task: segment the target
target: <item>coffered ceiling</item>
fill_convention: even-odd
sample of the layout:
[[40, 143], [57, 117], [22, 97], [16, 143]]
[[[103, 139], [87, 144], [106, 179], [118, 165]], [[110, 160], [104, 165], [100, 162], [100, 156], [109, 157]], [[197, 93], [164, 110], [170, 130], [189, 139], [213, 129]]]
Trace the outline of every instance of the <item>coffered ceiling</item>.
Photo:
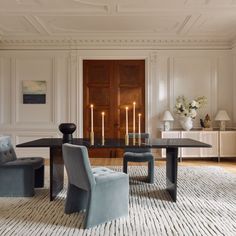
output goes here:
[[5, 42], [25, 40], [24, 42], [36, 40], [103, 40], [135, 40], [141, 42], [144, 40], [153, 40], [179, 42], [214, 42], [220, 44], [225, 44], [232, 45], [236, 38], [236, 0], [0, 0], [0, 41]]

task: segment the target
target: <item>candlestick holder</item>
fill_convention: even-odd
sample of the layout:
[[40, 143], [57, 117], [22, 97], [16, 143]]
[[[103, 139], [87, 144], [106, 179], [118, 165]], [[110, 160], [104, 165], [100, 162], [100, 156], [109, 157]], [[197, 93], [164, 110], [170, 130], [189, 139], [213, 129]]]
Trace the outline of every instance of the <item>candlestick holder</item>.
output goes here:
[[94, 132], [91, 131], [90, 134], [90, 144], [93, 145], [94, 145]]
[[135, 132], [133, 135], [133, 144], [134, 146], [136, 141], [135, 136]]
[[138, 145], [141, 146], [141, 134], [139, 134], [138, 137]]
[[128, 134], [125, 134], [125, 145], [129, 145], [129, 138]]
[[105, 139], [103, 135], [102, 137], [102, 145], [104, 145], [105, 141]]

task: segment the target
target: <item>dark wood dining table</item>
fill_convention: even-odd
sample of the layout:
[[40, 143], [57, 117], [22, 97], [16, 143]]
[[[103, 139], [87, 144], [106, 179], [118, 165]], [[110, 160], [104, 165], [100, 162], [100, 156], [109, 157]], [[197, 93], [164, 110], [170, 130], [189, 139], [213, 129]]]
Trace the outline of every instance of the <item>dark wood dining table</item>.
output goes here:
[[[178, 149], [183, 147], [186, 148], [208, 148], [212, 146], [205, 143], [190, 139], [144, 139], [140, 140], [136, 139], [135, 142], [133, 139], [129, 141], [129, 145], [126, 144], [124, 139], [105, 139], [105, 143], [100, 139], [94, 139], [94, 145], [91, 145], [90, 140], [85, 138], [74, 138], [71, 143], [77, 145], [81, 145], [85, 146], [89, 149], [94, 148], [140, 148], [147, 147], [155, 149], [166, 148], [166, 189], [169, 193], [173, 201], [176, 202], [177, 200], [177, 181], [178, 159]], [[62, 147], [63, 143], [61, 138], [43, 138], [36, 140], [32, 141], [23, 143], [16, 145], [17, 148], [37, 148], [48, 147], [50, 150], [50, 163], [49, 167], [50, 169], [49, 173], [50, 177], [50, 201], [52, 201], [59, 193], [63, 188], [64, 184], [64, 164], [62, 154]]]

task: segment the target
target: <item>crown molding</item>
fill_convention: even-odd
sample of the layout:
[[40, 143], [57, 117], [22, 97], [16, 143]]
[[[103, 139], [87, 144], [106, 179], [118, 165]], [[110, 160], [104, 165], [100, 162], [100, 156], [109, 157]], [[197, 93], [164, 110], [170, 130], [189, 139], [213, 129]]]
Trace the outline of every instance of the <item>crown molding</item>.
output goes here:
[[8, 38], [0, 37], [0, 49], [10, 50], [15, 49], [167, 49], [165, 50], [172, 49], [231, 49], [236, 46], [236, 42], [233, 43], [230, 41], [222, 39], [215, 39], [179, 38], [174, 39], [172, 38], [122, 38], [111, 38], [107, 37], [101, 38], [90, 37], [86, 38], [55, 38], [51, 37], [45, 38]]

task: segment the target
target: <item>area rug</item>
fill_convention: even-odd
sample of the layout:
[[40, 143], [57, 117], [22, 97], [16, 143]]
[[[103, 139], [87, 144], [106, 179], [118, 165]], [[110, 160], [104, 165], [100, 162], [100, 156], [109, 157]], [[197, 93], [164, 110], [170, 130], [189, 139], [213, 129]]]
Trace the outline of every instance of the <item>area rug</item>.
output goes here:
[[[82, 228], [84, 216], [84, 213], [77, 213], [69, 215], [64, 215], [64, 204], [66, 193], [66, 186], [55, 201], [50, 202], [49, 197], [48, 180], [44, 189], [36, 190], [36, 195], [32, 198], [0, 198], [0, 235], [22, 235], [26, 236], [41, 235], [94, 235], [98, 236], [107, 235], [131, 236], [135, 235], [140, 236], [184, 235], [188, 236], [197, 235], [215, 235], [236, 236], [236, 174], [225, 172], [222, 168], [216, 167], [179, 167], [178, 176], [178, 198], [176, 203], [172, 202], [168, 194], [165, 190], [165, 167], [155, 167], [155, 184], [144, 183], [148, 168], [140, 166], [129, 166], [130, 182], [129, 217], [112, 221], [87, 230]], [[121, 171], [121, 167], [110, 167], [113, 169]]]

